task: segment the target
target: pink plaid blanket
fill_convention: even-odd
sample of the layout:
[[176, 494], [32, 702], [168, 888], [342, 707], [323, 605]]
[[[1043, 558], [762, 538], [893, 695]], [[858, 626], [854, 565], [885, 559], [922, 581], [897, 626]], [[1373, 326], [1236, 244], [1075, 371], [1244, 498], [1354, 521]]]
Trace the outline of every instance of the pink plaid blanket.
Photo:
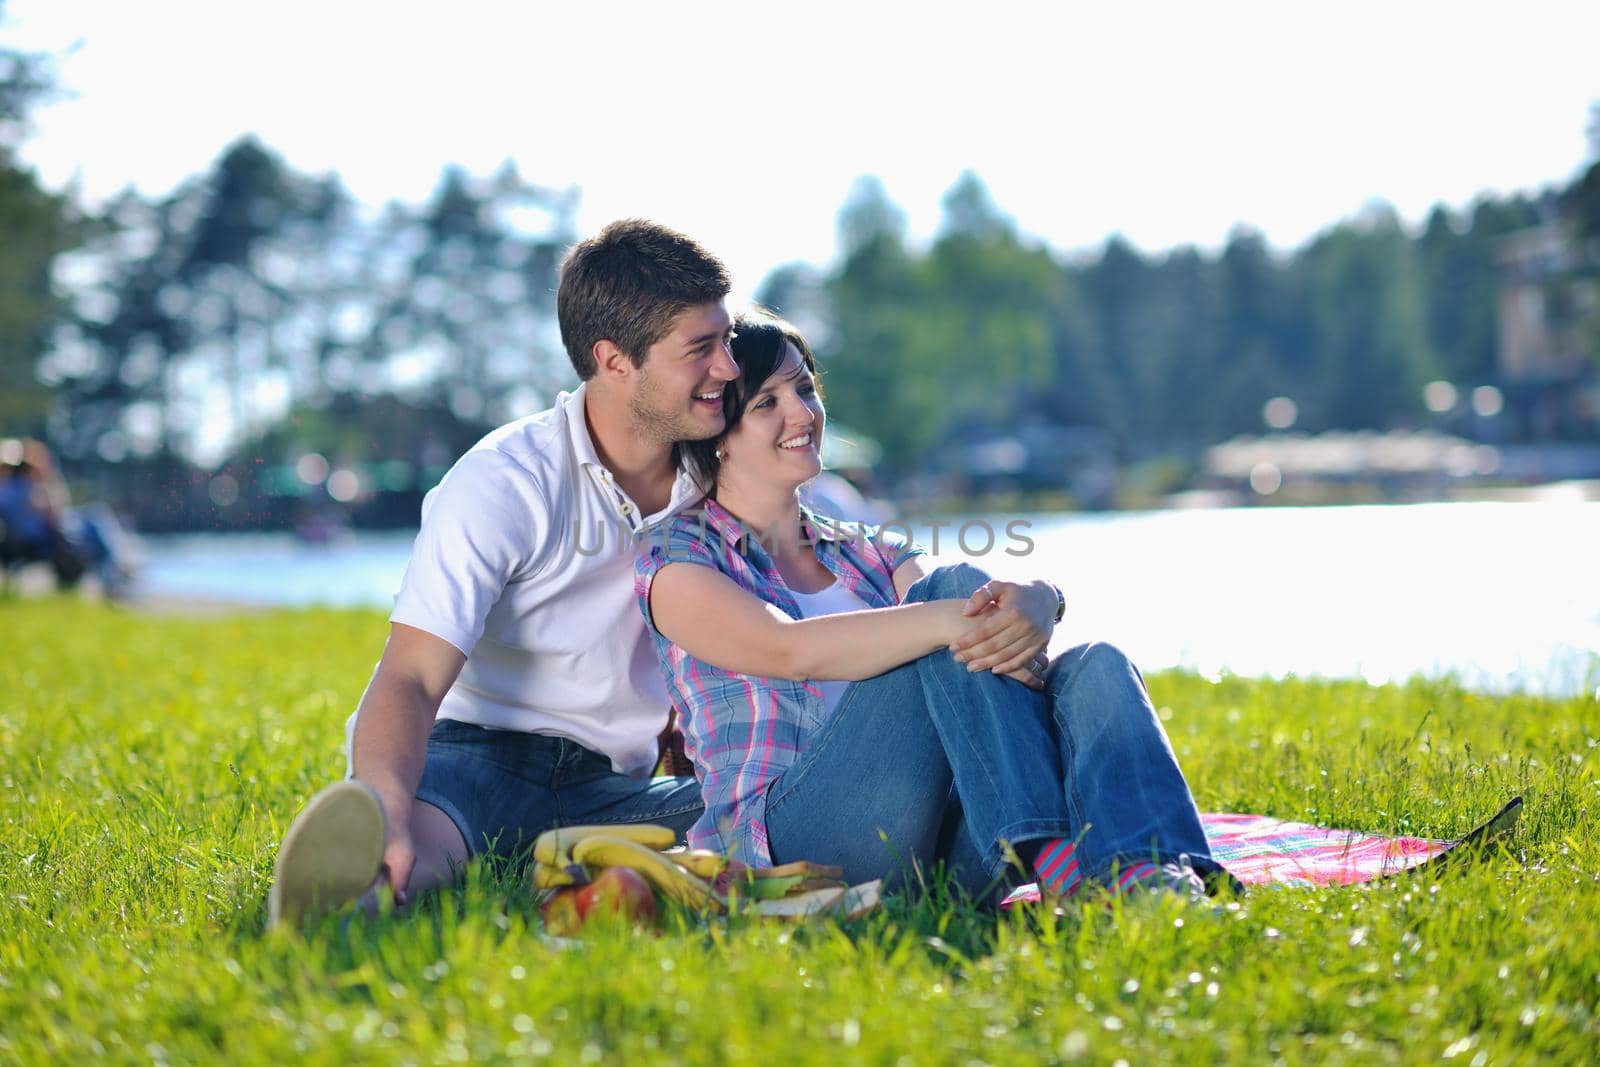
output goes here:
[[[1519, 796], [1508, 803], [1495, 816], [1456, 841], [1392, 836], [1323, 827], [1250, 814], [1204, 813], [1201, 818], [1215, 859], [1246, 886], [1270, 885], [1313, 887], [1367, 882], [1427, 866], [1440, 866], [1455, 854], [1468, 851], [1508, 830], [1517, 820], [1523, 803]], [[1015, 890], [1002, 901], [1002, 906], [1041, 899], [1036, 886], [1030, 883]]]

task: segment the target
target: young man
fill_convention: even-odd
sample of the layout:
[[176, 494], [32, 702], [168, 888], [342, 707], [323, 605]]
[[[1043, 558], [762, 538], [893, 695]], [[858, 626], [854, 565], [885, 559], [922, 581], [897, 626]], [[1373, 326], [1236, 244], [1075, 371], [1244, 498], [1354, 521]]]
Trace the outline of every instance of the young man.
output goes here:
[[315, 796], [284, 836], [269, 900], [269, 924], [294, 923], [387, 883], [399, 904], [446, 881], [471, 857], [490, 849], [505, 855], [553, 824], [656, 822], [684, 831], [702, 812], [694, 778], [649, 778], [669, 704], [633, 597], [631, 535], [698, 499], [698, 493], [674, 460], [676, 442], [714, 437], [723, 429], [722, 386], [738, 376], [729, 351], [728, 276], [720, 261], [687, 237], [646, 221], [624, 220], [574, 247], [563, 266], [557, 302], [562, 339], [582, 384], [544, 411], [495, 430], [461, 458], [424, 502], [422, 525], [390, 619], [390, 638], [349, 728], [352, 777]]

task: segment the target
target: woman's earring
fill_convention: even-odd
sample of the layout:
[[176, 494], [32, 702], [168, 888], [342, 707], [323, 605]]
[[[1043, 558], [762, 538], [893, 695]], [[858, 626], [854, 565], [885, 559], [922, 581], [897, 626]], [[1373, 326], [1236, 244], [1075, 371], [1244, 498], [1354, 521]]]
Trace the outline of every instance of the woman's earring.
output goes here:
[[723, 451], [719, 448], [714, 451], [714, 455], [717, 460], [720, 461], [723, 459]]

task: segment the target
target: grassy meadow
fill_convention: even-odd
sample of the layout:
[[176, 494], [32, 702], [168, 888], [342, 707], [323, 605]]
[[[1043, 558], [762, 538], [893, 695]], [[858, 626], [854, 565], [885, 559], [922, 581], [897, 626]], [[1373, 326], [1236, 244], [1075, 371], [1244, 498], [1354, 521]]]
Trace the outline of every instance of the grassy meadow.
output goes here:
[[200, 619], [154, 617], [71, 600], [2, 601], [0, 613], [10, 647], [0, 663], [0, 1062], [439, 1063], [534, 1059], [565, 1063], [813, 1064], [973, 1064], [1211, 1062], [1592, 1062], [1600, 1045], [1600, 705], [1593, 699], [1491, 698], [1432, 681], [1379, 689], [1358, 683], [1152, 676], [1150, 686], [1203, 809], [1257, 812], [1377, 831], [1456, 837], [1520, 792], [1527, 799], [1521, 827], [1504, 845], [1436, 880], [1401, 878], [1353, 889], [1258, 891], [1212, 910], [1149, 902], [1124, 908], [1082, 907], [1061, 918], [981, 914], [935, 890], [846, 927], [677, 922], [659, 937], [603, 928], [574, 947], [544, 940], [528, 890], [514, 871], [473, 867], [462, 890], [434, 897], [402, 920], [329, 919], [303, 937], [262, 935], [264, 903], [277, 840], [304, 798], [342, 773], [342, 726], [382, 645], [384, 620], [369, 612], [298, 611]]

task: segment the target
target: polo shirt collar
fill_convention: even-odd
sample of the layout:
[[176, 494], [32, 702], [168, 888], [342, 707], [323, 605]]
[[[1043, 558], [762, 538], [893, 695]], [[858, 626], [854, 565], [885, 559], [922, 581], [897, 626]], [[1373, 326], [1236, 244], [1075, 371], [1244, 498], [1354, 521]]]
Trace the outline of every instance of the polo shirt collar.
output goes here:
[[585, 410], [585, 399], [587, 391], [587, 382], [582, 382], [574, 391], [562, 395], [560, 399], [565, 415], [571, 448], [579, 464], [585, 466], [602, 466], [588, 428]]
[[[587, 423], [585, 403], [587, 384], [586, 380], [570, 393], [562, 394], [558, 402], [562, 405], [566, 420], [569, 440], [574, 456], [581, 467], [591, 468], [606, 474], [610, 473], [600, 459]], [[701, 491], [681, 463], [676, 473], [668, 510], [675, 510], [697, 498]]]

